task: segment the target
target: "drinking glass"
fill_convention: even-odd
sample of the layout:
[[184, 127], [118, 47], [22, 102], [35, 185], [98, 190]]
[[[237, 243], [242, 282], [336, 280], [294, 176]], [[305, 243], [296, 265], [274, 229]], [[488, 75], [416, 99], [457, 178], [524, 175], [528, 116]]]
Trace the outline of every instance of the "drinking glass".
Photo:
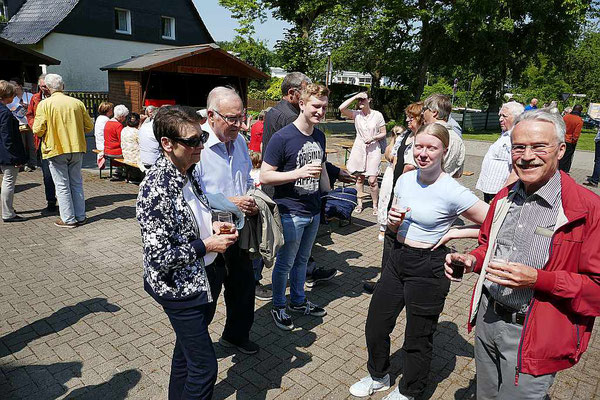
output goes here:
[[233, 230], [233, 217], [231, 212], [217, 212], [217, 221], [223, 223], [220, 227], [220, 233], [224, 234], [228, 234], [232, 232]]

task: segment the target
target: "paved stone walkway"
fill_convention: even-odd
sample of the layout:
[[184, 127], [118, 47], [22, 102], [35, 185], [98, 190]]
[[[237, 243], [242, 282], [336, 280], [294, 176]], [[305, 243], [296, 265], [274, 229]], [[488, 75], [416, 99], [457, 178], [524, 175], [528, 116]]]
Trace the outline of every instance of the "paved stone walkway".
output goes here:
[[[89, 224], [73, 230], [59, 230], [52, 223], [56, 216], [42, 216], [39, 211], [45, 206], [40, 171], [19, 174], [14, 207], [29, 220], [22, 223], [0, 224], [0, 315], [0, 399], [165, 399], [174, 335], [165, 314], [143, 290], [139, 230], [135, 217], [137, 186], [98, 179], [97, 173], [85, 173], [85, 190]], [[296, 329], [290, 333], [276, 329], [269, 314], [270, 302], [257, 302], [252, 337], [262, 348], [256, 357], [233, 353], [215, 343], [219, 364], [219, 375], [214, 399], [349, 399], [348, 386], [367, 374], [364, 326], [370, 297], [362, 292], [362, 281], [378, 276], [381, 250], [374, 218], [368, 208], [347, 227], [322, 227], [313, 253], [318, 263], [341, 271], [335, 279], [308, 290], [311, 300], [326, 307], [329, 314], [322, 318], [303, 317], [295, 319]], [[467, 309], [474, 276], [458, 284], [453, 284], [435, 338], [435, 346], [430, 383], [423, 398], [442, 399], [474, 399], [473, 335], [466, 332]], [[594, 334], [590, 348], [576, 367], [559, 374], [551, 393], [553, 399], [581, 399], [600, 398], [600, 345]], [[392, 341], [392, 372], [401, 374], [404, 319], [401, 313]], [[474, 188], [481, 157], [470, 155], [465, 169], [475, 171], [475, 175], [460, 179], [464, 185]], [[217, 341], [223, 328], [224, 306], [221, 299], [211, 330], [213, 341]], [[590, 170], [574, 168], [573, 174], [580, 182]], [[474, 246], [474, 240], [456, 243], [459, 250]], [[480, 144], [469, 142], [468, 149], [476, 149]], [[379, 400], [384, 393], [372, 397]]]

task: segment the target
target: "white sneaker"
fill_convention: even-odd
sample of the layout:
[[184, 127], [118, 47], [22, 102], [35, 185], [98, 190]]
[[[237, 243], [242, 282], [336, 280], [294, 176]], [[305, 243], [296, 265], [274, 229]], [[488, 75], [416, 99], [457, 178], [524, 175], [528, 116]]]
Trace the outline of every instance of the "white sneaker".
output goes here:
[[375, 392], [380, 391], [388, 390], [390, 387], [390, 379], [389, 374], [383, 378], [379, 380], [375, 379], [370, 376], [363, 378], [359, 381], [351, 386], [349, 390], [352, 395], [358, 397], [364, 397], [369, 396]]
[[394, 390], [382, 399], [383, 400], [414, 400], [414, 397], [406, 396], [400, 393], [399, 390], [398, 385]]

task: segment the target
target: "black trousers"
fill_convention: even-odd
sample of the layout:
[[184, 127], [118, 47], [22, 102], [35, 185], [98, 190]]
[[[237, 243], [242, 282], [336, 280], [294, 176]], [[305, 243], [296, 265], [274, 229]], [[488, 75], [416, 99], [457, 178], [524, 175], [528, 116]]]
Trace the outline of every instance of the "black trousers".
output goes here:
[[253, 266], [247, 252], [240, 249], [236, 241], [223, 255], [216, 256], [221, 258], [225, 267], [221, 285], [219, 284], [212, 292], [215, 308], [222, 286], [224, 286], [224, 294], [226, 309], [226, 320], [222, 338], [231, 343], [240, 345], [249, 340], [249, 333], [254, 321], [255, 291], [255, 283]]
[[577, 143], [568, 143], [567, 141], [566, 145], [566, 149], [563, 157], [559, 162], [559, 169], [567, 173], [569, 173], [571, 166], [573, 158]]
[[489, 204], [490, 204], [493, 199], [494, 198], [496, 194], [485, 193], [485, 192], [483, 193], [484, 197], [484, 201]]
[[428, 249], [417, 249], [395, 242], [372, 297], [369, 308], [365, 331], [368, 350], [368, 371], [372, 377], [381, 378], [388, 374], [390, 365], [390, 335], [395, 326], [398, 315], [406, 306], [406, 328], [403, 349], [405, 356], [403, 375], [399, 385], [400, 393], [409, 396], [417, 396], [425, 389], [432, 359], [433, 337], [451, 282], [444, 276], [443, 265], [448, 250], [445, 246], [432, 251]]
[[[176, 339], [171, 366], [168, 400], [211, 399], [218, 372], [218, 365], [211, 338], [208, 331], [208, 327], [214, 316], [216, 308], [216, 297], [213, 297], [214, 301], [207, 304], [180, 309], [163, 308], [169, 319], [176, 335]], [[220, 291], [225, 271], [224, 262], [222, 258], [217, 257], [216, 261], [206, 267], [207, 276], [213, 296]]]

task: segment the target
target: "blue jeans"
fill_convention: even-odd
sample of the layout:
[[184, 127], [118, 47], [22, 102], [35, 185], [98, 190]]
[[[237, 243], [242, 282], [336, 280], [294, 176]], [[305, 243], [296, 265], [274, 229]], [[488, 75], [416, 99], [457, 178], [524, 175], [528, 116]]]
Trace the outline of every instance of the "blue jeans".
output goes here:
[[43, 176], [43, 180], [46, 200], [49, 205], [56, 205], [57, 202], [54, 182], [50, 170], [49, 163], [48, 159], [42, 159], [41, 154], [41, 144], [38, 150], [37, 154], [38, 160], [38, 164], [41, 168]]
[[597, 184], [600, 180], [600, 141], [596, 141], [598, 142], [595, 142], [595, 150], [594, 167], [592, 175], [589, 179], [589, 181]]
[[55, 184], [56, 194], [59, 206], [61, 219], [65, 223], [70, 224], [83, 221], [86, 217], [85, 210], [85, 201], [83, 189], [82, 168], [83, 153], [66, 153], [48, 159], [51, 174]]
[[305, 217], [283, 214], [281, 220], [283, 228], [284, 244], [278, 252], [272, 275], [273, 297], [273, 306], [276, 308], [283, 308], [286, 304], [285, 291], [289, 274], [290, 286], [290, 302], [294, 305], [299, 305], [304, 303], [306, 299], [304, 289], [304, 285], [306, 277], [306, 270], [309, 257], [318, 231], [320, 219], [320, 215], [316, 215], [312, 217]]
[[163, 308], [167, 315], [176, 334], [176, 341], [173, 355], [169, 385], [169, 400], [211, 399], [217, 377], [218, 367], [216, 356], [208, 330], [211, 316], [211, 303], [198, 306], [180, 309]]

